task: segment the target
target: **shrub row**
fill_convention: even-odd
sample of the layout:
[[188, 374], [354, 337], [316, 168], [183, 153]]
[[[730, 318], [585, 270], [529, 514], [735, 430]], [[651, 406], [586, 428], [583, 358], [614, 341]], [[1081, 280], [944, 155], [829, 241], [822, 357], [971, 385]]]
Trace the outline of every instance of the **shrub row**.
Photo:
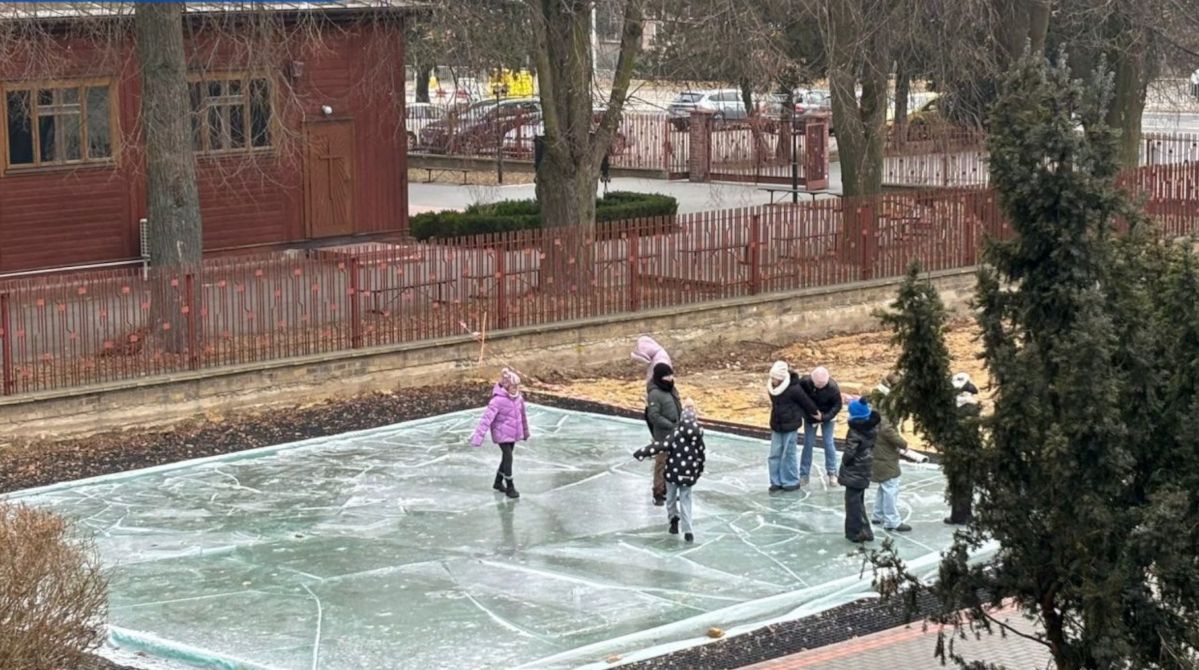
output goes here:
[[[462, 212], [436, 212], [419, 214], [410, 218], [410, 233], [418, 240], [442, 239], [541, 228], [542, 224], [539, 204], [534, 200], [511, 200], [485, 205], [473, 205]], [[659, 194], [624, 192], [612, 192], [596, 201], [596, 223], [673, 215], [677, 214], [677, 199]]]

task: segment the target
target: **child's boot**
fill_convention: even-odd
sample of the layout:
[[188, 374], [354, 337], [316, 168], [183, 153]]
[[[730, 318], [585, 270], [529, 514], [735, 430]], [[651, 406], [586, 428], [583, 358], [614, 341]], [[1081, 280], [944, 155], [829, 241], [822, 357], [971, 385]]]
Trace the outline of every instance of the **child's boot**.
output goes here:
[[678, 534], [679, 530], [679, 517], [671, 517], [669, 524], [669, 534]]
[[684, 538], [685, 542], [686, 542], [690, 543], [694, 541], [694, 536], [692, 533], [688, 532], [689, 533], [685, 533]]
[[506, 492], [506, 488], [502, 472], [497, 471], [493, 487], [496, 491], [502, 492]]
[[508, 498], [515, 499], [519, 498], [520, 496], [519, 492], [516, 490], [513, 479], [510, 477], [505, 477], [506, 489], [506, 494]]

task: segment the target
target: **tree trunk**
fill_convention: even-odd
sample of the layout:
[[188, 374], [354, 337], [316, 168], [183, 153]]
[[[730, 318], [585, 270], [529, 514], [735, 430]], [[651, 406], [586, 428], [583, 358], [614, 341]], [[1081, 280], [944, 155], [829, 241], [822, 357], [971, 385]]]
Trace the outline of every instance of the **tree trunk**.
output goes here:
[[1131, 29], [1117, 27], [1116, 45], [1108, 53], [1108, 65], [1113, 68], [1114, 80], [1113, 98], [1107, 111], [1106, 123], [1119, 133], [1117, 154], [1120, 164], [1126, 168], [1135, 168], [1139, 164], [1142, 122], [1148, 83], [1146, 56], [1144, 43], [1131, 34]]
[[754, 112], [753, 93], [751, 83], [747, 80], [743, 80], [739, 83], [739, 87], [743, 106], [747, 117], [753, 116]]
[[415, 95], [416, 102], [425, 103], [430, 103], [429, 81], [433, 70], [432, 65], [419, 64], [416, 68]]
[[907, 137], [911, 76], [905, 63], [902, 59], [897, 65], [894, 109], [893, 132], [894, 143], [898, 146], [902, 146]]
[[[887, 77], [889, 62], [885, 27], [863, 25], [886, 18], [865, 16], [861, 7], [850, 7], [851, 0], [843, 0], [829, 4], [828, 68], [832, 100], [833, 123], [836, 128], [844, 196], [872, 195], [882, 190], [883, 155], [886, 137]], [[860, 81], [862, 91], [860, 103], [855, 92]]]
[[185, 275], [199, 271], [202, 259], [202, 227], [192, 142], [191, 119], [183, 38], [183, 3], [137, 3], [134, 10], [136, 43], [141, 75], [141, 117], [145, 144], [149, 231], [150, 263], [161, 272], [173, 273], [178, 280], [171, 285], [164, 282], [163, 294], [155, 301], [155, 320], [169, 350], [182, 351], [187, 342], [187, 313], [195, 302], [189, 292], [193, 282], [185, 280]]
[[546, 240], [539, 288], [558, 294], [571, 288], [588, 284], [594, 272], [595, 202], [600, 166], [615, 136], [641, 40], [642, 22], [639, 0], [623, 0], [624, 25], [611, 94], [597, 129], [594, 125], [593, 74], [590, 34], [591, 0], [559, 0], [538, 3], [533, 22], [537, 38], [533, 55], [539, 77], [546, 150], [536, 174], [536, 189]]
[[998, 16], [1000, 33], [997, 37], [1000, 50], [1000, 66], [1006, 68], [1018, 61], [1027, 51], [1032, 54], [1043, 54], [1045, 47], [1050, 17], [1050, 0], [995, 0], [994, 7]]

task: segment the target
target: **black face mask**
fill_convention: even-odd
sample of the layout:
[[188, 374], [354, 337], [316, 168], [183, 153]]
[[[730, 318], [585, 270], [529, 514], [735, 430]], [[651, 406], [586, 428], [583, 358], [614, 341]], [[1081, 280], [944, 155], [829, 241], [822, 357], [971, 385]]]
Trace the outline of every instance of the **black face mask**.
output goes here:
[[655, 378], [654, 381], [655, 385], [661, 389], [667, 392], [671, 392], [674, 388], [674, 382]]

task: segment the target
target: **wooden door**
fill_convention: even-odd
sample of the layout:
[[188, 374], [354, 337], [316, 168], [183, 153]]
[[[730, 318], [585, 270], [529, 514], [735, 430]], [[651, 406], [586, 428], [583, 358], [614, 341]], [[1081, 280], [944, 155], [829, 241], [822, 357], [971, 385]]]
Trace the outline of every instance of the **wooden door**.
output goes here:
[[353, 192], [354, 194], [353, 161], [354, 136], [352, 123], [348, 121], [312, 123], [306, 126], [305, 180], [306, 184], [306, 227], [309, 238], [333, 237], [353, 234], [355, 230]]

